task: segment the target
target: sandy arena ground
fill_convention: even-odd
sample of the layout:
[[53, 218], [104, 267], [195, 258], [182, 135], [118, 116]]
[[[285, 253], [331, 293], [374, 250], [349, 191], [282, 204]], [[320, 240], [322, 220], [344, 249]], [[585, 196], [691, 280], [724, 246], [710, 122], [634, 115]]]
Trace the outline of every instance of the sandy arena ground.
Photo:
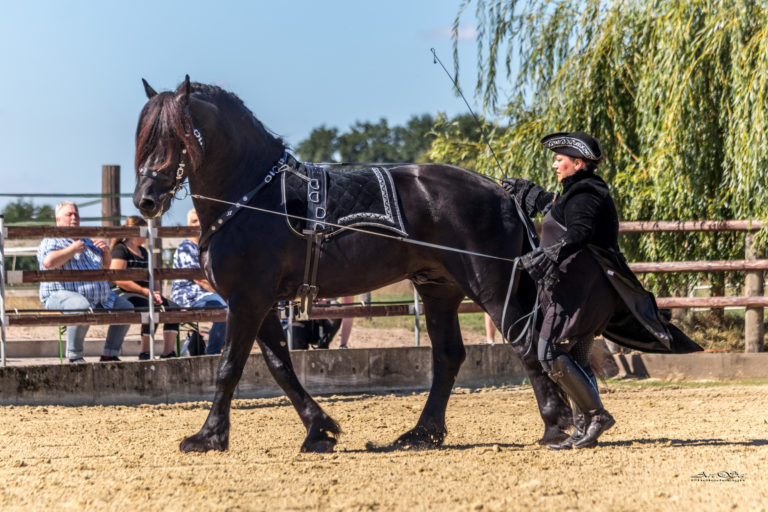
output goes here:
[[341, 510], [364, 511], [464, 510], [475, 511], [537, 510], [569, 511], [676, 510], [766, 510], [768, 506], [768, 383], [709, 385], [658, 385], [610, 381], [601, 385], [605, 404], [617, 419], [617, 425], [603, 436], [600, 448], [557, 453], [535, 444], [542, 429], [530, 386], [455, 391], [448, 409], [449, 436], [443, 449], [425, 452], [369, 452], [365, 442], [388, 443], [415, 424], [426, 394], [329, 396], [318, 399], [345, 431], [334, 454], [298, 454], [304, 431], [286, 399], [235, 400], [230, 450], [224, 453], [182, 454], [176, 448], [183, 437], [197, 431], [207, 415], [209, 403], [123, 407], [0, 407], [0, 510], [182, 510]]

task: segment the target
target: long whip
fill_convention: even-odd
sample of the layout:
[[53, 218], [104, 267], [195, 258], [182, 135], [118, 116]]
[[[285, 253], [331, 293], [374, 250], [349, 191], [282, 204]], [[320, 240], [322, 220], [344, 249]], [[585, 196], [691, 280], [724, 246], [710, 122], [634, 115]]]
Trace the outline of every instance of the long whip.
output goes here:
[[[505, 174], [500, 162], [487, 136], [483, 125], [471, 107], [459, 85], [457, 77], [452, 76], [438, 56], [435, 49], [431, 48], [430, 50], [433, 56], [433, 63], [440, 65], [452, 83], [453, 87], [462, 99], [477, 125], [480, 133], [494, 160], [501, 174]], [[529, 242], [532, 248], [538, 247], [538, 238], [524, 213], [520, 204], [515, 196], [511, 195], [512, 199], [522, 223], [525, 227]], [[524, 318], [528, 318], [526, 325], [522, 332], [512, 343], [517, 343], [527, 331], [531, 322], [535, 323], [539, 303], [538, 292], [533, 310], [528, 314], [522, 317], [512, 324], [506, 332], [500, 331], [505, 340], [509, 340], [509, 332], [518, 322]], [[505, 323], [508, 305], [510, 300], [516, 277], [517, 263], [516, 258], [512, 271], [502, 314], [502, 320], [501, 322], [502, 330]], [[495, 178], [491, 178], [497, 181], [501, 181]]]

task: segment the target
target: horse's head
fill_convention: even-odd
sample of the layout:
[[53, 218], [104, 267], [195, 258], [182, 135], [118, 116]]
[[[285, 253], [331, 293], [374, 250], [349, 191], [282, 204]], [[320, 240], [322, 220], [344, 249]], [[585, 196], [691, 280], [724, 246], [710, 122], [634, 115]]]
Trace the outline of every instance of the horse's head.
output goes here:
[[179, 190], [187, 176], [200, 166], [203, 156], [203, 141], [199, 131], [195, 128], [190, 107], [191, 84], [187, 75], [185, 81], [175, 92], [164, 92], [159, 94], [143, 79], [145, 91], [149, 100], [141, 111], [136, 134], [136, 151], [135, 162], [137, 182], [133, 197], [135, 205], [145, 217], [156, 217], [167, 211], [175, 192]]

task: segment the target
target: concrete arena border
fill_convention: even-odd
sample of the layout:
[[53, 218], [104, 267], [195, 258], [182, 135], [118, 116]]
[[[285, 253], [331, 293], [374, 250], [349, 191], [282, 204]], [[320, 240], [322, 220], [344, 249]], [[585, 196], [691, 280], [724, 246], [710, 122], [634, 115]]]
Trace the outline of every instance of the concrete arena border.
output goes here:
[[[0, 368], [0, 405], [127, 405], [212, 400], [220, 356], [202, 356], [158, 361], [133, 361], [71, 365], [19, 366]], [[348, 393], [372, 393], [427, 390], [431, 384], [432, 366], [430, 347], [364, 349], [293, 351], [292, 359], [299, 378], [312, 394]], [[701, 353], [684, 355], [638, 354], [615, 356], [620, 377], [650, 378], [676, 381], [768, 379], [768, 353], [749, 354], [733, 353]], [[467, 357], [455, 385], [463, 387], [478, 387], [524, 383], [525, 373], [519, 360], [508, 345], [466, 345]], [[274, 382], [260, 354], [251, 354], [236, 392], [236, 398], [278, 397], [284, 393]]]

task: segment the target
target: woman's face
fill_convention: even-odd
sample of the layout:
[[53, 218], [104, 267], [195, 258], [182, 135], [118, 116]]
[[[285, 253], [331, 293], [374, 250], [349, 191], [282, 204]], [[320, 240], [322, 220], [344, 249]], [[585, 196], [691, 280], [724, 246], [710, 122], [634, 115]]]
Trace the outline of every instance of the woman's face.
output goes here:
[[563, 154], [555, 154], [555, 155], [552, 167], [556, 170], [558, 182], [562, 182], [563, 179], [574, 174], [583, 168], [584, 168], [584, 161], [578, 158], [575, 159]]

